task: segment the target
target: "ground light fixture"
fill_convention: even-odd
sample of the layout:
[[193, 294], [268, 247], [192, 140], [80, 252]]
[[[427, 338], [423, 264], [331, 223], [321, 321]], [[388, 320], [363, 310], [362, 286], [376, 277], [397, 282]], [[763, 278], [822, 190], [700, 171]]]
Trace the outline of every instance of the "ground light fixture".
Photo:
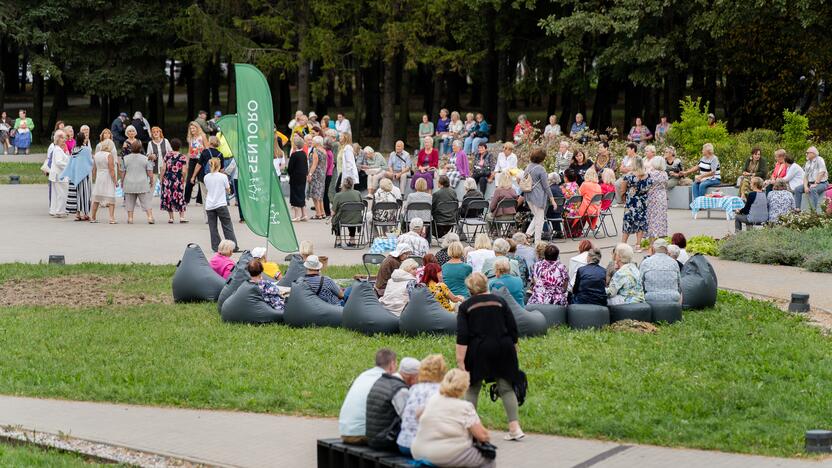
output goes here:
[[66, 256], [62, 255], [52, 254], [54, 255], [49, 255], [48, 259], [48, 263], [51, 264], [64, 265], [65, 263], [65, 257]]
[[828, 453], [832, 452], [832, 431], [826, 430], [807, 430], [805, 436], [805, 448], [807, 452], [818, 453]]
[[810, 295], [808, 293], [794, 292], [791, 295], [791, 301], [788, 307], [789, 312], [793, 312], [804, 313], [808, 312], [810, 309], [809, 299]]
[[9, 184], [13, 185], [20, 184], [20, 176], [18, 175], [10, 175], [9, 178]]

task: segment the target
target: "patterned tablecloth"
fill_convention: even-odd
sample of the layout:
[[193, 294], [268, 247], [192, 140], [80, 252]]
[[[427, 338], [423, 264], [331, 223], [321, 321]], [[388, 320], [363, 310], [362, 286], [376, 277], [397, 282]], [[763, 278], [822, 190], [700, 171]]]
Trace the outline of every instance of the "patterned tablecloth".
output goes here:
[[696, 198], [690, 205], [695, 220], [699, 210], [708, 209], [717, 209], [725, 211], [727, 220], [735, 219], [735, 210], [738, 210], [744, 207], [745, 203], [740, 197], [735, 196], [719, 197], [720, 198], [703, 196]]
[[395, 250], [397, 245], [397, 237], [379, 237], [374, 239], [371, 247], [368, 253], [379, 254], [384, 254], [391, 251]]

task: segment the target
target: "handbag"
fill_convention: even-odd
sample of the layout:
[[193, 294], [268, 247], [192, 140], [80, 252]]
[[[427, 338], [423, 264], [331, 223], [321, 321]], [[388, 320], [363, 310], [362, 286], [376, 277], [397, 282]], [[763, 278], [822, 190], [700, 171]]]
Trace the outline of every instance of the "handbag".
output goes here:
[[527, 172], [524, 176], [518, 179], [518, 185], [521, 191], [525, 193], [532, 191], [534, 184], [533, 186], [531, 175]]
[[473, 445], [480, 453], [483, 457], [490, 460], [494, 460], [496, 458], [497, 452], [496, 454], [497, 447], [492, 444], [488, 442], [481, 442], [474, 439]]
[[[526, 374], [522, 370], [518, 370], [517, 379], [513, 384], [513, 389], [518, 402], [518, 406], [522, 406], [524, 404], [528, 389], [528, 382]], [[492, 401], [496, 402], [499, 397], [499, 394], [496, 383], [492, 383], [489, 388], [489, 394]]]

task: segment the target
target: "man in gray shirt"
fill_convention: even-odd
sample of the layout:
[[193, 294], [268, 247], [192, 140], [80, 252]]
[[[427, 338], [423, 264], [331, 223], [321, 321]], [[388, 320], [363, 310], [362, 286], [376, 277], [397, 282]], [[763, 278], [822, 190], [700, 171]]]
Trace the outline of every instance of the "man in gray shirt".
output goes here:
[[804, 181], [802, 186], [799, 186], [794, 189], [794, 195], [796, 207], [800, 209], [802, 201], [802, 195], [805, 193], [809, 195], [809, 201], [810, 209], [817, 210], [819, 213], [822, 209], [820, 201], [828, 187], [828, 173], [824, 159], [820, 157], [816, 147], [812, 146], [806, 150], [806, 162], [804, 166]]
[[645, 292], [645, 302], [680, 302], [681, 298], [680, 277], [678, 262], [668, 255], [668, 245], [666, 239], [658, 238], [653, 243], [650, 248], [651, 255], [643, 260], [640, 267], [640, 272]]
[[395, 151], [391, 152], [388, 158], [387, 169], [385, 173], [385, 177], [389, 178], [394, 184], [398, 183], [402, 194], [404, 196], [408, 178], [412, 165], [410, 154], [404, 150], [404, 142], [400, 140], [395, 143]]

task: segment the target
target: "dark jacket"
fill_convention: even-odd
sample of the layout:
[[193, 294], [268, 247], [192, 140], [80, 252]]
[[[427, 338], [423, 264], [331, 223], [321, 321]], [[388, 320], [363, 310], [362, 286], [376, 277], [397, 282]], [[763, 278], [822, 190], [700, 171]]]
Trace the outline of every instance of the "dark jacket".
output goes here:
[[[769, 172], [767, 166], [766, 160], [761, 157], [759, 161], [756, 169], [751, 176], [761, 177], [764, 181], [768, 178]], [[750, 156], [746, 161], [746, 162], [743, 168], [743, 172], [752, 172], [750, 169], [750, 166], [752, 162], [752, 158]]]
[[367, 396], [366, 411], [366, 435], [368, 439], [368, 444], [371, 448], [396, 450], [396, 440], [401, 428], [401, 420], [393, 405], [393, 397], [401, 390], [407, 388], [406, 384], [399, 378], [387, 373], [385, 373], [375, 382]]
[[606, 269], [596, 264], [590, 264], [580, 267], [577, 271], [573, 288], [573, 304], [582, 304], [607, 305], [606, 284]]
[[[489, 207], [490, 212], [495, 219], [503, 216], [510, 217], [515, 215], [516, 211], [516, 207], [517, 193], [511, 188], [505, 188], [497, 187], [492, 195]], [[514, 200], [515, 204], [509, 207], [503, 207], [498, 209], [498, 205], [504, 200]]]
[[457, 344], [468, 346], [464, 361], [466, 370], [470, 372], [471, 386], [484, 381], [489, 382], [502, 378], [513, 383], [517, 382], [519, 377], [519, 367], [515, 345], [518, 341], [518, 328], [512, 312], [505, 300], [494, 294], [487, 293], [470, 297], [461, 304], [457, 316]]
[[[458, 209], [458, 200], [455, 190], [447, 187], [443, 187], [432, 194], [432, 215], [433, 221], [439, 224], [451, 224], [454, 222]], [[445, 202], [454, 202], [454, 208], [447, 204], [440, 209], [439, 204]]]
[[380, 291], [384, 291], [386, 289], [386, 285], [390, 278], [393, 272], [401, 266], [402, 261], [395, 257], [389, 256], [381, 263], [376, 279], [375, 287]]
[[[555, 208], [548, 206], [547, 217], [552, 218], [557, 218], [561, 216], [563, 211], [563, 202]], [[563, 199], [564, 195], [560, 186], [560, 185], [555, 184], [550, 186], [550, 190], [553, 198], [557, 199], [562, 197]]]
[[287, 173], [290, 179], [290, 183], [305, 183], [308, 172], [307, 154], [301, 150], [291, 153], [287, 167]]
[[468, 213], [468, 204], [473, 200], [483, 200], [484, 198], [483, 194], [479, 190], [471, 190], [465, 193], [459, 210], [460, 218], [464, 218], [469, 217], [474, 215], [473, 212], [470, 216]]
[[110, 129], [115, 143], [117, 148], [120, 148], [123, 143], [126, 139], [125, 131], [126, 127], [125, 123], [119, 118], [116, 118], [112, 123]]

